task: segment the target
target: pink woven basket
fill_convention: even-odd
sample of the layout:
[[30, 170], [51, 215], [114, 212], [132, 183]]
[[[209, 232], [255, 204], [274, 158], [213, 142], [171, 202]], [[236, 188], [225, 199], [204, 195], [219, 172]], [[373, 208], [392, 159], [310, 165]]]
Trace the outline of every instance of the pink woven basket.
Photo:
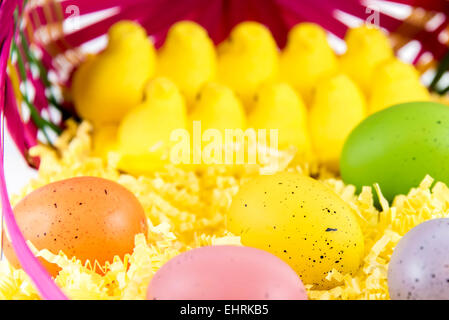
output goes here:
[[[369, 23], [377, 23], [389, 32], [395, 50], [397, 51], [413, 42], [419, 46], [412, 61], [422, 73], [430, 69], [436, 69], [429, 89], [441, 94], [448, 92], [449, 87], [440, 87], [439, 82], [449, 66], [448, 44], [449, 40], [449, 2], [444, 0], [402, 0], [390, 1], [332, 0], [99, 0], [92, 1], [80, 0], [1, 0], [0, 5], [0, 104], [1, 119], [0, 192], [5, 223], [14, 248], [21, 264], [33, 281], [44, 299], [62, 299], [66, 298], [29, 249], [15, 221], [6, 189], [3, 163], [4, 131], [5, 124], [19, 149], [31, 166], [39, 167], [39, 159], [30, 157], [27, 150], [39, 143], [51, 144], [54, 137], [62, 132], [64, 121], [70, 117], [77, 119], [69, 95], [71, 75], [85, 56], [85, 47], [104, 36], [111, 25], [120, 20], [126, 19], [136, 21], [142, 25], [153, 39], [156, 47], [161, 45], [170, 26], [178, 20], [193, 20], [205, 27], [216, 44], [226, 38], [233, 26], [244, 20], [253, 20], [265, 24], [272, 32], [280, 48], [285, 45], [288, 31], [295, 24], [305, 21], [316, 22], [339, 38], [343, 38], [348, 27], [347, 20], [363, 20]], [[402, 6], [411, 13], [405, 18], [399, 18], [388, 14], [388, 3]]]

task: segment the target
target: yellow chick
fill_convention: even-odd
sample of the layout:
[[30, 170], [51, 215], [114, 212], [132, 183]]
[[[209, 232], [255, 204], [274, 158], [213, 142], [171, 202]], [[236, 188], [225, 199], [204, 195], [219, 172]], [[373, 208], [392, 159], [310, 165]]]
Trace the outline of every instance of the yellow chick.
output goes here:
[[377, 72], [374, 74], [372, 84], [372, 90], [370, 94], [369, 105], [369, 113], [373, 113], [379, 111], [395, 104], [414, 101], [426, 101], [430, 100], [430, 95], [427, 89], [420, 81], [418, 72], [413, 66], [405, 63], [397, 59], [392, 59], [383, 63], [377, 68]]
[[309, 115], [309, 125], [314, 152], [320, 162], [326, 164], [331, 170], [338, 170], [339, 166], [339, 159], [343, 145], [347, 137], [354, 127], [358, 125], [364, 118], [366, 114], [366, 101], [361, 91], [353, 81], [346, 75], [342, 74], [338, 74], [319, 83]]
[[336, 73], [338, 69], [338, 59], [327, 41], [326, 32], [318, 25], [311, 23], [301, 23], [292, 28], [289, 33], [287, 44], [280, 57], [280, 78], [292, 85], [301, 95], [308, 106], [311, 103], [313, 90], [320, 79]]
[[150, 173], [169, 162], [170, 150], [174, 142], [170, 139], [174, 130], [179, 129], [187, 130], [187, 122], [186, 107], [183, 98], [175, 84], [166, 78], [156, 78], [150, 82], [146, 90], [146, 96], [144, 102], [133, 109], [127, 114], [121, 122], [118, 129], [118, 151], [121, 157], [118, 165], [120, 169], [136, 175]]
[[87, 59], [77, 70], [74, 74], [72, 88], [73, 99], [76, 110], [81, 117], [96, 124], [107, 123], [116, 123], [133, 107], [142, 101], [144, 86], [153, 74], [155, 67], [155, 51], [153, 45], [148, 38], [144, 29], [136, 23], [128, 21], [122, 21], [113, 25], [108, 31], [109, 41], [107, 47], [104, 51]]
[[216, 69], [216, 55], [214, 45], [207, 33], [201, 26], [193, 22], [187, 21], [181, 21], [173, 25], [168, 32], [166, 40], [163, 46], [158, 53], [157, 74], [170, 79], [176, 84], [185, 97], [189, 106], [192, 103], [202, 85], [215, 77]]
[[393, 51], [388, 38], [380, 29], [371, 26], [365, 25], [357, 28], [351, 29], [347, 32], [345, 39], [347, 46], [347, 50], [340, 60], [341, 70], [352, 78], [365, 94], [368, 94], [370, 90], [372, 76], [377, 66], [382, 62], [392, 58], [394, 56]]
[[[201, 165], [189, 166], [198, 170], [205, 169], [208, 164], [223, 164], [225, 161], [224, 156], [225, 150], [226, 132], [227, 129], [238, 129], [245, 130], [246, 126], [246, 116], [243, 106], [232, 90], [225, 86], [217, 83], [207, 83], [199, 93], [189, 116], [189, 124], [191, 135], [194, 136], [199, 133], [202, 135], [203, 142], [201, 146]], [[194, 144], [191, 150], [194, 161], [198, 161], [199, 157], [199, 151], [198, 146]], [[216, 142], [217, 136], [220, 140], [221, 146], [221, 150], [210, 148]], [[201, 132], [195, 132], [195, 128], [199, 128], [197, 123], [200, 123]], [[210, 129], [218, 130], [220, 134], [211, 131]]]
[[226, 129], [246, 129], [246, 116], [240, 101], [235, 95], [232, 90], [220, 84], [214, 83], [207, 83], [200, 92], [196, 100], [192, 111], [189, 116], [189, 126], [192, 126], [192, 121], [201, 121], [201, 127], [202, 131], [209, 129], [218, 129], [224, 134]]
[[94, 128], [92, 140], [93, 147], [92, 154], [105, 160], [106, 160], [109, 152], [111, 151], [115, 151], [117, 147], [117, 131], [118, 127], [114, 124], [105, 124], [107, 125], [102, 125]]
[[310, 148], [310, 141], [307, 126], [307, 111], [304, 103], [302, 99], [288, 83], [277, 83], [275, 84], [266, 84], [260, 88], [256, 96], [256, 101], [253, 109], [248, 118], [248, 126], [255, 129], [278, 129], [278, 143], [280, 149], [285, 149], [293, 145], [297, 150], [299, 155], [308, 155]]
[[262, 83], [273, 80], [277, 76], [279, 67], [279, 59], [277, 46], [269, 30], [261, 24], [254, 22], [244, 22], [237, 25], [232, 31], [228, 39], [219, 46], [218, 51], [218, 64], [217, 75], [218, 81], [226, 85], [235, 91], [241, 100], [244, 106], [248, 106], [258, 88]]

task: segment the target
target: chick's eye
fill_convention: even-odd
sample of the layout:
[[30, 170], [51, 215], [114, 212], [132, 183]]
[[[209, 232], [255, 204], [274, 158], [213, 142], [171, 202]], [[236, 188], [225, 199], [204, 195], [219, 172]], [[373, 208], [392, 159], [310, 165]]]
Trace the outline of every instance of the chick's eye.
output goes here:
[[201, 93], [198, 93], [196, 96], [197, 97], [194, 99], [199, 100], [201, 99]]

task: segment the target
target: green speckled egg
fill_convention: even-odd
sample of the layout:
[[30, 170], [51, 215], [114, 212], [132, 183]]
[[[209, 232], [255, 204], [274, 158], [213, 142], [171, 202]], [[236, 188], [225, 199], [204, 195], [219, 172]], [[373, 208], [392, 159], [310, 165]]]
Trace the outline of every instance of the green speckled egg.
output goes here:
[[407, 194], [411, 188], [418, 186], [427, 173], [437, 180], [449, 184], [449, 107], [438, 103], [430, 102], [414, 102], [396, 105], [371, 115], [358, 125], [352, 132], [345, 143], [340, 160], [340, 167], [342, 178], [345, 183], [355, 185], [360, 192], [362, 186], [371, 186], [375, 183], [378, 183], [385, 198], [391, 202], [397, 194]]
[[294, 172], [284, 172], [271, 175], [257, 177], [242, 185], [239, 191], [233, 199], [227, 218], [227, 227], [233, 233], [241, 236], [242, 244], [268, 251], [284, 260], [295, 270], [304, 283], [314, 285], [315, 288], [326, 289], [337, 284], [326, 279], [327, 273], [334, 269], [344, 274], [348, 273], [352, 274], [356, 272], [360, 265], [364, 250], [364, 239], [358, 222], [350, 206], [324, 184], [309, 177]]

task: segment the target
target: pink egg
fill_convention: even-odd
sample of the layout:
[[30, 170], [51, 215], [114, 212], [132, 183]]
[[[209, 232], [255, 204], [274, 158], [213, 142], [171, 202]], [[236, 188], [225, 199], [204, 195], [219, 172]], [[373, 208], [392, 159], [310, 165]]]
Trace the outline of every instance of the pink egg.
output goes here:
[[210, 246], [190, 250], [175, 257], [169, 261], [156, 272], [148, 288], [147, 299], [170, 300], [275, 300], [279, 299], [286, 300], [307, 300], [307, 295], [304, 287], [299, 277], [287, 264], [272, 254], [255, 248], [235, 246]]

